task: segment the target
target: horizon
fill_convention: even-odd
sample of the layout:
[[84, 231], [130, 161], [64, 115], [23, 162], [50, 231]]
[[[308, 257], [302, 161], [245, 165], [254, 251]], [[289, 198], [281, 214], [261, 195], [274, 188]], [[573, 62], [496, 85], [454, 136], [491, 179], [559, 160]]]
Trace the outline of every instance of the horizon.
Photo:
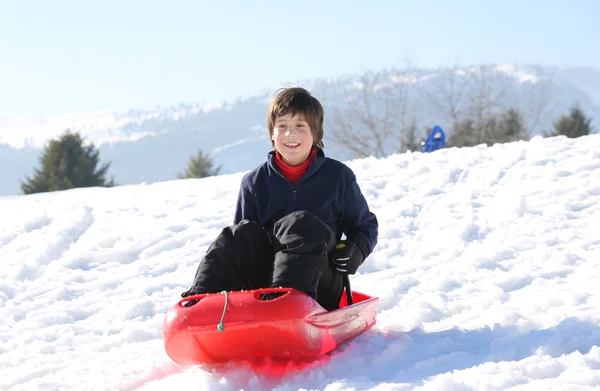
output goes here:
[[598, 69], [600, 54], [590, 49], [600, 37], [600, 28], [592, 16], [600, 13], [600, 3], [591, 0], [550, 4], [537, 0], [523, 4], [516, 1], [474, 4], [463, 1], [450, 4], [443, 2], [413, 4], [378, 2], [349, 6], [342, 2], [316, 3], [299, 8], [274, 2], [223, 4], [177, 2], [127, 3], [112, 1], [79, 3], [67, 0], [61, 7], [39, 1], [0, 4], [0, 38], [0, 51], [3, 55], [0, 71], [0, 118], [38, 117], [103, 110], [122, 111], [187, 104], [216, 104], [307, 80], [335, 78], [364, 71], [404, 67], [407, 56], [413, 67], [422, 69], [453, 65], [484, 64], [511, 64]]

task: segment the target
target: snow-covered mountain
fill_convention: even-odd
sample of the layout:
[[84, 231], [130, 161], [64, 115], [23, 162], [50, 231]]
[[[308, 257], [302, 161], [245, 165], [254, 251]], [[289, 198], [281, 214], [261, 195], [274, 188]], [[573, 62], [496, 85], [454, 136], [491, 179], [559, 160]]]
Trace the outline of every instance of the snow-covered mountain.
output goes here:
[[[32, 175], [44, 144], [68, 128], [78, 131], [98, 147], [103, 160], [112, 162], [110, 173], [119, 184], [149, 183], [173, 179], [184, 169], [190, 157], [200, 149], [213, 153], [216, 164], [222, 166], [221, 173], [230, 173], [249, 170], [261, 162], [270, 148], [266, 128], [266, 111], [276, 89], [260, 91], [256, 95], [218, 104], [185, 104], [119, 113], [111, 110], [36, 118], [0, 118], [0, 195], [20, 194], [19, 182], [27, 175]], [[528, 119], [534, 119], [538, 102], [546, 102], [539, 122], [531, 125], [535, 134], [552, 127], [552, 122], [576, 102], [595, 119], [600, 118], [600, 69], [498, 65], [485, 67], [485, 78], [479, 78], [479, 90], [506, 106], [511, 105], [521, 108]], [[450, 69], [426, 69], [388, 70], [371, 74], [375, 91], [387, 91], [386, 87], [404, 87], [401, 92], [405, 96], [406, 112], [398, 121], [414, 119], [420, 129], [438, 124], [451, 133], [449, 101], [456, 102], [457, 109], [466, 109], [473, 94], [466, 90], [466, 83], [481, 73], [482, 67], [475, 66]], [[298, 83], [308, 88], [323, 102], [326, 110], [326, 153], [342, 160], [354, 157], [349, 150], [330, 141], [328, 130], [331, 125], [333, 108], [348, 107], [349, 102], [360, 97], [361, 75], [350, 75], [328, 80], [315, 80]], [[398, 151], [397, 139], [386, 142], [386, 154]], [[553, 81], [550, 89], [546, 87], [548, 77]]]

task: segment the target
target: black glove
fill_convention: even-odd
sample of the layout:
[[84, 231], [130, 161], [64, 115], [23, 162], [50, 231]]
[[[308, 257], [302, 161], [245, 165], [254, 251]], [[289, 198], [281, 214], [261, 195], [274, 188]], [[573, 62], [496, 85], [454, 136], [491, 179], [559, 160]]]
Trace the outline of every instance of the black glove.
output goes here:
[[188, 290], [182, 293], [181, 296], [183, 298], [190, 296], [196, 295], [202, 293], [198, 288], [198, 287], [193, 286]]
[[[198, 288], [194, 286], [189, 289], [181, 294], [181, 297], [184, 298], [202, 293]], [[199, 302], [199, 300], [197, 299], [192, 299], [194, 300], [187, 301], [182, 304], [185, 307], [189, 307]]]
[[344, 240], [337, 244], [334, 250], [329, 253], [329, 260], [332, 267], [342, 273], [351, 274], [355, 274], [358, 268], [364, 262], [364, 256], [361, 250], [353, 241]]

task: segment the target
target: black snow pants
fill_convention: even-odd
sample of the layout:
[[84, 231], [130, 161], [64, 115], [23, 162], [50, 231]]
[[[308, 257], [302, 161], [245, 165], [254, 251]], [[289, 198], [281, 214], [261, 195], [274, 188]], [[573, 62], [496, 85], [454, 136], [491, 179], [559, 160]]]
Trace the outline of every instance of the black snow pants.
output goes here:
[[337, 309], [343, 292], [343, 275], [331, 267], [328, 261], [328, 254], [335, 246], [335, 238], [331, 229], [315, 215], [305, 211], [298, 211], [285, 216], [274, 224], [273, 235], [269, 235], [260, 225], [252, 221], [244, 220], [237, 224], [224, 228], [207, 250], [198, 267], [192, 286], [183, 296], [194, 294], [276, 287], [294, 288], [309, 295], [327, 310]]

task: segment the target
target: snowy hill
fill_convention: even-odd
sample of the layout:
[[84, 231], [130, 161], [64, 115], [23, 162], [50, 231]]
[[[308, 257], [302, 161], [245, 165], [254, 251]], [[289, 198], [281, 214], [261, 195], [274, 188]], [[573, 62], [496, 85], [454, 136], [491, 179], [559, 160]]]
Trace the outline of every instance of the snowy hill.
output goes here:
[[291, 371], [278, 380], [257, 376], [241, 363], [223, 368], [179, 368], [170, 361], [164, 350], [161, 331], [164, 315], [192, 280], [198, 261], [222, 226], [230, 223], [241, 173], [202, 179], [110, 188], [77, 189], [63, 192], [0, 198], [0, 384], [0, 389], [9, 391], [46, 389], [77, 390], [310, 390], [587, 390], [600, 385], [600, 235], [600, 134], [576, 139], [554, 138], [485, 147], [441, 150], [430, 154], [412, 153], [350, 161], [364, 193], [380, 222], [379, 243], [358, 274], [351, 277], [353, 289], [382, 298], [375, 328], [297, 374]]
[[[50, 139], [57, 136], [68, 128], [80, 131], [86, 138], [99, 146], [101, 159], [112, 162], [110, 173], [119, 184], [139, 184], [175, 179], [178, 172], [184, 169], [190, 157], [200, 149], [212, 152], [223, 173], [233, 173], [250, 169], [260, 163], [270, 148], [266, 128], [266, 112], [275, 88], [233, 101], [216, 104], [184, 104], [118, 113], [111, 110], [37, 118], [0, 118], [0, 167], [9, 167], [0, 171], [0, 195], [20, 194], [19, 181], [32, 174], [37, 165], [41, 147]], [[496, 73], [486, 80], [485, 89], [505, 105], [514, 105], [522, 108], [529, 120], [535, 111], [537, 102], [544, 98], [548, 101], [539, 123], [533, 127], [534, 132], [550, 129], [554, 120], [566, 112], [576, 102], [580, 102], [583, 109], [594, 118], [593, 125], [600, 129], [600, 69], [499, 65], [485, 68]], [[465, 106], [466, 102], [462, 86], [477, 74], [478, 67], [462, 67], [454, 70], [420, 69], [381, 71], [377, 87], [405, 85], [409, 115], [416, 119], [421, 130], [439, 123], [445, 130], [451, 131], [447, 109], [449, 89], [454, 88], [455, 100]], [[298, 83], [311, 89], [323, 102], [327, 111], [326, 120], [332, 120], [331, 108], [347, 105], [347, 94], [357, 93], [361, 75], [349, 75], [330, 80], [312, 80]], [[331, 127], [326, 123], [326, 146], [329, 154], [343, 160], [353, 158], [350, 152], [329, 141]], [[398, 150], [395, 136], [385, 148], [390, 152]], [[552, 79], [553, 87], [548, 90], [538, 88], [548, 78]]]

